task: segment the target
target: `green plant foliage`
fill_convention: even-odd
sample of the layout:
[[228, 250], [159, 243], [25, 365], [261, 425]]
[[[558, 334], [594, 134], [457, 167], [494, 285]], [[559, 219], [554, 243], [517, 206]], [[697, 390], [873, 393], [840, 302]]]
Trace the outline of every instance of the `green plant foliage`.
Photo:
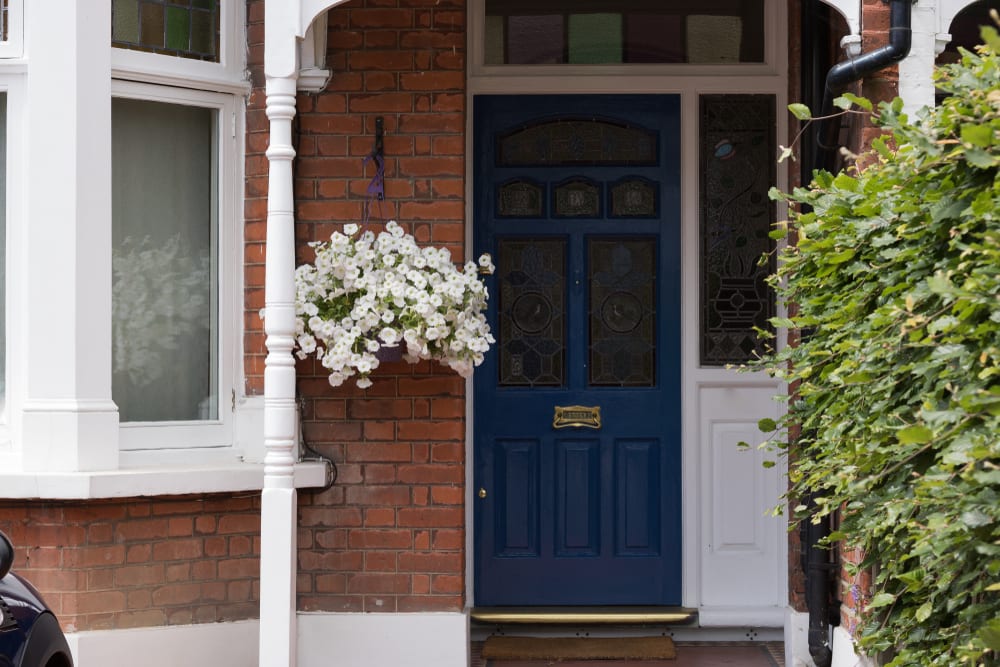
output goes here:
[[[795, 387], [786, 417], [777, 425], [762, 419], [761, 430], [785, 434], [799, 428], [789, 474], [791, 507], [807, 492], [816, 492], [820, 514], [841, 513], [841, 524], [831, 540], [862, 549], [876, 576], [861, 625], [855, 631], [861, 651], [884, 657], [887, 665], [997, 665], [1000, 635], [1000, 197], [1000, 57], [985, 46], [939, 73], [938, 85], [952, 96], [939, 107], [908, 121], [898, 101], [880, 105], [874, 115], [888, 135], [876, 142], [866, 169], [835, 175], [816, 171], [811, 187], [771, 195], [788, 201], [792, 210], [787, 228], [796, 240], [780, 252], [780, 267], [771, 282], [786, 303], [796, 304], [795, 316], [774, 323], [803, 330], [802, 344], [777, 351], [759, 364]], [[868, 109], [859, 97], [850, 102]], [[995, 30], [985, 41], [997, 43]]]

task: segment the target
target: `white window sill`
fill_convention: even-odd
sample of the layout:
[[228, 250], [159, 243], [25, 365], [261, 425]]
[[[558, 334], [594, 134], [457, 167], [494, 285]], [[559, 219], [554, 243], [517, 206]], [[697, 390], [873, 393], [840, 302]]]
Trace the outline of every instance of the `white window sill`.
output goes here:
[[[260, 463], [234, 463], [212, 465], [130, 468], [108, 471], [80, 472], [0, 472], [0, 499], [39, 499], [72, 500], [150, 496], [261, 491], [264, 483], [264, 465]], [[299, 488], [325, 487], [329, 474], [326, 462], [298, 462], [294, 468], [294, 487]]]

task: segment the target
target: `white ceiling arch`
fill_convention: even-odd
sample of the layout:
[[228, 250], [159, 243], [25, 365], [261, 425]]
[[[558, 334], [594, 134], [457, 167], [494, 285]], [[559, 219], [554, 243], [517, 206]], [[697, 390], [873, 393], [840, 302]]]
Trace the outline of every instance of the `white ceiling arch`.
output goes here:
[[850, 33], [856, 35], [860, 35], [861, 0], [821, 0], [841, 14], [847, 23]]

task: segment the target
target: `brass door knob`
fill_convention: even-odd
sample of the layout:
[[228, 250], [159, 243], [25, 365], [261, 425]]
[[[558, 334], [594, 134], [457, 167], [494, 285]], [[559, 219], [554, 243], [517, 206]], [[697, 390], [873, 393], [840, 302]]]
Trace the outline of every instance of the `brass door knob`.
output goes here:
[[481, 487], [478, 492], [478, 497], [482, 499], [487, 497], [487, 493], [486, 489]]

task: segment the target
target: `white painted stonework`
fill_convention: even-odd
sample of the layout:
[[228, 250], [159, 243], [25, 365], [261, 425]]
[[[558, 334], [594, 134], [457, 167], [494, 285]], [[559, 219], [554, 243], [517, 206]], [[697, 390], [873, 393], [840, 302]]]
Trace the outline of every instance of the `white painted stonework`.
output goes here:
[[257, 646], [258, 620], [205, 624], [69, 633], [67, 639], [76, 667], [106, 667], [110, 665], [141, 664], [146, 667], [252, 667], [258, 664]]
[[468, 617], [461, 613], [300, 613], [298, 617], [298, 667], [370, 667], [383, 665], [397, 667], [464, 667], [469, 664], [469, 630]]
[[784, 629], [785, 666], [790, 667], [814, 667], [814, 663], [809, 652], [808, 639], [809, 615], [804, 612], [797, 612], [789, 608], [786, 617]]
[[855, 646], [853, 640], [848, 632], [842, 627], [836, 627], [833, 632], [833, 654], [831, 667], [876, 667], [878, 663], [866, 656], [859, 656], [855, 651]]

